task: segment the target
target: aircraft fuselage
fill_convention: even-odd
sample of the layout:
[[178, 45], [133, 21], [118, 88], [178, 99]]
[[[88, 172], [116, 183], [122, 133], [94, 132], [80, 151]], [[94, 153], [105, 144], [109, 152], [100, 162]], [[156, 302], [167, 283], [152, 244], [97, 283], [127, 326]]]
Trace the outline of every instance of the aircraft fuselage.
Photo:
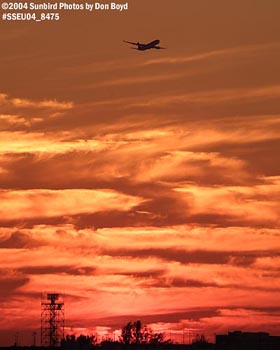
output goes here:
[[157, 46], [160, 42], [160, 40], [155, 40], [147, 44], [145, 44], [137, 43], [137, 46], [138, 50], [142, 50], [143, 51], [149, 49], [153, 49], [153, 48], [157, 49], [156, 44]]

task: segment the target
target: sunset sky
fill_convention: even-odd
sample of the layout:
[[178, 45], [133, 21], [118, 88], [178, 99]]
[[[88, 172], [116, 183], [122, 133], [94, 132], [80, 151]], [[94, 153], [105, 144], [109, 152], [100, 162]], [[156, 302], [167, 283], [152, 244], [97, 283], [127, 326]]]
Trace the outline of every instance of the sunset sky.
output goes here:
[[[31, 345], [33, 331], [39, 331], [41, 291], [54, 291], [65, 294], [66, 333], [97, 333], [99, 337], [116, 335], [126, 322], [139, 319], [157, 331], [161, 331], [181, 342], [183, 329], [186, 334], [204, 333], [211, 340], [214, 334], [236, 330], [280, 333], [280, 231], [280, 139], [280, 2], [275, 0], [172, 0], [130, 0], [128, 12], [62, 12], [60, 22], [0, 22], [0, 315], [0, 345], [12, 345], [16, 331], [21, 345]], [[158, 38], [165, 50], [135, 51], [122, 40], [147, 42]]]

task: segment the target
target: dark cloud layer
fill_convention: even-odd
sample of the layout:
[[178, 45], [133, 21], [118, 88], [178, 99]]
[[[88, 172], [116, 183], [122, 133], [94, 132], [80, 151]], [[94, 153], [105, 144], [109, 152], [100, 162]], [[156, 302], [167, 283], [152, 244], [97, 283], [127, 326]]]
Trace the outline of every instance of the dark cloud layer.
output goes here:
[[168, 249], [162, 249], [150, 248], [148, 249], [121, 249], [117, 250], [103, 251], [103, 254], [107, 254], [113, 256], [140, 257], [157, 257], [163, 260], [167, 260], [176, 261], [185, 264], [216, 264], [221, 265], [226, 264], [244, 267], [248, 267], [254, 263], [258, 257], [280, 257], [280, 252], [276, 250], [265, 251], [261, 250], [257, 251], [216, 251], [198, 250]]
[[0, 293], [0, 297], [3, 301], [4, 300], [8, 297], [7, 296], [13, 297], [12, 296], [17, 293], [17, 289], [21, 287], [26, 285], [29, 282], [29, 278], [27, 277], [22, 277], [18, 276], [18, 277], [1, 276], [0, 280], [1, 286]]
[[[31, 241], [30, 237], [26, 234], [19, 231], [15, 232], [13, 232], [10, 237], [1, 241], [0, 242], [0, 248], [6, 248], [15, 249], [24, 248], [28, 246], [30, 246]], [[32, 245], [34, 245], [34, 242], [32, 242]]]
[[81, 267], [75, 266], [36, 266], [32, 267], [22, 267], [18, 269], [18, 271], [24, 274], [31, 275], [35, 275], [56, 274], [65, 274], [77, 276], [82, 275], [94, 275], [96, 272], [96, 268], [92, 267], [82, 266]]

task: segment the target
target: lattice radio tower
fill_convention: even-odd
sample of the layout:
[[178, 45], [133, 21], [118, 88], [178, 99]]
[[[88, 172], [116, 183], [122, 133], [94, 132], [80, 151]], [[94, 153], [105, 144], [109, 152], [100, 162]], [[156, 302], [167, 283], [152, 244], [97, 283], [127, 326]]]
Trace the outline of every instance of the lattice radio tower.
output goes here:
[[64, 337], [64, 303], [63, 296], [57, 293], [42, 293], [41, 300], [41, 347], [47, 347], [52, 348], [59, 347], [61, 341]]

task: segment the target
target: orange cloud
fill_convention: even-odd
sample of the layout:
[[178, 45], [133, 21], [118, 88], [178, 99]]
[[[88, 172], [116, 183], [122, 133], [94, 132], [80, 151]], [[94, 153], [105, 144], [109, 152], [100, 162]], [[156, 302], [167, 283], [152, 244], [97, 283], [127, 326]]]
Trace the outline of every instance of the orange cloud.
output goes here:
[[[278, 179], [271, 181], [267, 178], [267, 184], [251, 186], [250, 187], [228, 186], [212, 186], [212, 187], [188, 185], [176, 188], [175, 191], [186, 195], [186, 201], [191, 204], [189, 211], [194, 215], [206, 213], [210, 214], [215, 213], [222, 215], [239, 218], [247, 222], [259, 222], [260, 224], [266, 222], [277, 223], [280, 212], [279, 214], [279, 201], [277, 198], [278, 189], [279, 189]], [[258, 215], [261, 211], [262, 216]]]
[[49, 100], [37, 101], [28, 99], [18, 98], [10, 98], [7, 94], [1, 93], [0, 96], [0, 106], [6, 105], [10, 105], [11, 107], [24, 108], [43, 108], [59, 110], [67, 110], [73, 108], [73, 103], [71, 102], [61, 102], [54, 100]]
[[134, 197], [122, 194], [112, 190], [93, 190], [79, 189], [51, 190], [43, 189], [35, 190], [4, 190], [0, 191], [0, 196], [1, 206], [0, 213], [3, 220], [18, 220], [37, 217], [52, 217], [64, 215], [74, 215], [84, 213], [91, 213], [109, 210], [115, 210], [126, 211], [140, 204], [143, 200], [138, 197]]
[[75, 151], [88, 151], [101, 149], [109, 145], [103, 144], [97, 140], [84, 140], [80, 139], [69, 141], [66, 139], [70, 136], [66, 133], [65, 135], [61, 134], [54, 134], [50, 135], [43, 133], [27, 133], [19, 131], [12, 132], [0, 132], [1, 139], [0, 144], [0, 151], [3, 153], [23, 153], [27, 152], [32, 153], [44, 153], [51, 154], [68, 152]]

